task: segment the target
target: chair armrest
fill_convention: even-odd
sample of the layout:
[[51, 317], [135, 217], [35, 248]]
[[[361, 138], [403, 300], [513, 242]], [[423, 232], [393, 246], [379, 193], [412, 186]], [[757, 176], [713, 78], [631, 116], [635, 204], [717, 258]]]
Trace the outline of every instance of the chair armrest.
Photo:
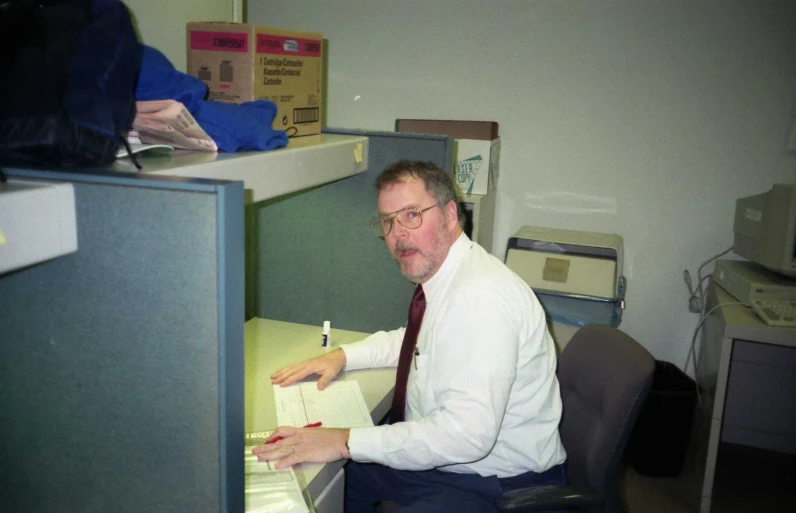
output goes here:
[[600, 493], [583, 488], [568, 486], [541, 486], [543, 487], [526, 488], [509, 491], [497, 498], [496, 503], [499, 510], [504, 513], [520, 513], [537, 511], [597, 507], [603, 505], [606, 498]]

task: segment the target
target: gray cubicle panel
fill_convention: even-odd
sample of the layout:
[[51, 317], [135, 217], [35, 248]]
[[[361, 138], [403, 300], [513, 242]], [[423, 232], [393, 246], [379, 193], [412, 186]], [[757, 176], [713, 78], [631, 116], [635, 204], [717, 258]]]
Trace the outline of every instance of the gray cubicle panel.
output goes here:
[[247, 242], [257, 246], [249, 254], [259, 255], [255, 265], [246, 269], [255, 279], [247, 278], [247, 286], [256, 290], [255, 316], [319, 326], [327, 319], [334, 328], [368, 332], [396, 328], [405, 325], [414, 285], [403, 277], [382, 240], [370, 232], [369, 221], [377, 209], [374, 179], [385, 167], [403, 158], [432, 161], [444, 169], [452, 171], [452, 140], [447, 137], [381, 132], [326, 130], [335, 133], [369, 136], [368, 172], [285, 197], [266, 201], [250, 207], [256, 209], [254, 226], [248, 227]]
[[199, 512], [243, 512], [243, 249], [243, 184], [230, 182], [172, 180], [131, 175], [83, 175], [9, 169], [9, 176], [65, 180], [75, 184], [79, 250], [74, 254], [0, 276], [0, 510], [5, 513], [186, 511]]

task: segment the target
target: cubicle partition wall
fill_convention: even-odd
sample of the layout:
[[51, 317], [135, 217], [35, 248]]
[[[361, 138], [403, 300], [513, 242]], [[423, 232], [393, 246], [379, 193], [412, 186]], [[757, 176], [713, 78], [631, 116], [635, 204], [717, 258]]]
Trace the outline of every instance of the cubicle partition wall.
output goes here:
[[243, 511], [243, 250], [243, 183], [116, 174], [83, 175], [7, 169], [10, 177], [50, 179], [73, 182], [77, 203], [78, 251], [74, 254], [0, 276], [0, 511], [5, 513], [187, 511], [198, 512]]
[[250, 245], [247, 284], [255, 293], [248, 296], [257, 303], [247, 308], [254, 316], [319, 326], [329, 319], [333, 328], [367, 332], [397, 328], [405, 324], [414, 286], [403, 277], [382, 240], [370, 231], [369, 220], [377, 213], [377, 199], [374, 183], [376, 176], [389, 165], [401, 159], [432, 161], [444, 169], [452, 171], [452, 140], [446, 137], [382, 132], [328, 130], [327, 133], [368, 136], [369, 142], [368, 170], [361, 174], [301, 192], [252, 205], [248, 217], [251, 223], [246, 242]]
[[[375, 176], [389, 164], [403, 158], [429, 160], [451, 170], [453, 145], [446, 137], [374, 132], [332, 132], [368, 136], [369, 153], [353, 159], [368, 162], [368, 172], [245, 207], [243, 182], [180, 178], [144, 173], [90, 172], [85, 174], [16, 169], [4, 170], [11, 178], [68, 181], [74, 184], [77, 208], [78, 252], [0, 276], [0, 512], [9, 513], [184, 511], [241, 513], [244, 509], [244, 318], [255, 316], [318, 326], [328, 319], [334, 328], [370, 332], [404, 325], [413, 286], [400, 273], [381, 240], [371, 233], [368, 222], [376, 210]], [[277, 176], [279, 169], [267, 168], [264, 175]], [[256, 170], [244, 159], [249, 174]]]

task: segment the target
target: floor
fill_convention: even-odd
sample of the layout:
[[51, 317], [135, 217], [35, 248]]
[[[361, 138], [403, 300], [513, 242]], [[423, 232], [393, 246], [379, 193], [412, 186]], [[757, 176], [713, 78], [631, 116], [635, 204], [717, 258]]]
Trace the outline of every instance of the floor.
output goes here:
[[627, 513], [693, 513], [699, 511], [701, 484], [696, 477], [696, 472], [686, 469], [680, 476], [673, 478], [647, 477], [638, 473], [629, 465], [624, 465], [621, 474], [621, 489]]
[[[793, 513], [796, 509], [796, 455], [779, 453], [730, 444], [721, 444], [714, 486], [711, 513], [744, 513], [755, 512], [778, 513]], [[700, 451], [698, 438], [690, 450], [681, 474], [677, 477], [665, 478], [648, 477], [638, 473], [628, 464], [624, 464], [621, 471], [621, 486], [627, 513], [698, 513], [700, 506], [702, 480], [701, 459], [696, 456]]]

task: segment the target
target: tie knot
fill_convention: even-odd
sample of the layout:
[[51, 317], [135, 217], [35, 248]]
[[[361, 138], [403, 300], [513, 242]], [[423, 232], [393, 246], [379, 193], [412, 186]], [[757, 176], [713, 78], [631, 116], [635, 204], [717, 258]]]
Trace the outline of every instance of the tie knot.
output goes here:
[[425, 302], [425, 298], [424, 291], [421, 284], [417, 284], [415, 291], [413, 296], [412, 303]]

